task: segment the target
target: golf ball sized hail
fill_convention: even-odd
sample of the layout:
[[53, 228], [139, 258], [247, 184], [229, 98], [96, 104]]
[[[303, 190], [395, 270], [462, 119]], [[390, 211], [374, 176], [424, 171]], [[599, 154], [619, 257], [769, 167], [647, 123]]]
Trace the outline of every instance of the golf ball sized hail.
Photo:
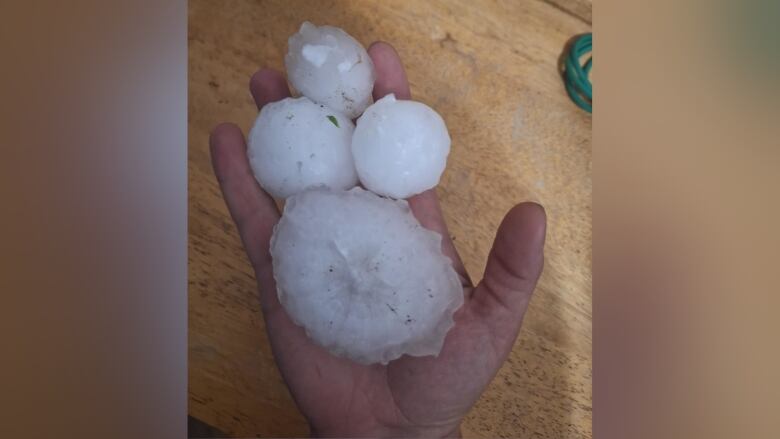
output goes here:
[[450, 260], [441, 252], [441, 235], [422, 227], [412, 214], [406, 201], [387, 199], [357, 187], [347, 191], [311, 189], [287, 199], [282, 218], [274, 230], [270, 247], [279, 300], [294, 322], [303, 327], [313, 341], [336, 355], [346, 357], [363, 364], [387, 363], [405, 354], [416, 356], [439, 355], [446, 333], [454, 325], [452, 315], [463, 303], [462, 286]]
[[378, 194], [399, 199], [410, 197], [436, 186], [445, 168], [451, 141], [444, 121], [434, 110], [422, 103], [409, 100], [396, 100], [395, 95], [391, 94], [382, 98], [366, 109], [362, 116], [358, 119], [352, 142], [352, 153], [359, 178], [364, 187]]
[[263, 106], [249, 134], [248, 156], [253, 173], [260, 184], [268, 193], [277, 198], [286, 198], [309, 187], [324, 186], [336, 189], [349, 189], [358, 183], [350, 148], [351, 139], [355, 126], [349, 118], [320, 104], [316, 104], [306, 97], [286, 99]]
[[314, 101], [341, 112], [352, 119], [356, 118], [370, 105], [375, 75], [374, 66], [366, 51], [360, 43], [341, 29], [333, 26], [316, 26], [309, 22], [304, 22], [297, 33], [289, 38], [285, 63], [289, 81], [296, 90]]

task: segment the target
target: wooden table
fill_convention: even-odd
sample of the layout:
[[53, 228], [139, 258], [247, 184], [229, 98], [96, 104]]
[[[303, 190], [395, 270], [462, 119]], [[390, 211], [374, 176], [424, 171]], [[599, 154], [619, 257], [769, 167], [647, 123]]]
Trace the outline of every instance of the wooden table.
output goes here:
[[446, 120], [453, 142], [450, 158], [438, 192], [456, 246], [475, 281], [480, 278], [498, 224], [509, 207], [522, 200], [536, 200], [545, 206], [549, 218], [545, 269], [512, 354], [463, 424], [466, 437], [591, 437], [591, 117], [569, 101], [557, 72], [557, 60], [567, 39], [591, 30], [591, 0], [443, 1], [242, 1], [216, 2], [192, 0], [189, 14], [189, 414], [234, 436], [305, 436], [308, 430], [276, 368], [265, 333], [253, 275], [212, 173], [208, 152], [208, 131], [220, 121], [233, 121], [248, 130], [257, 113], [247, 87], [251, 74], [263, 65], [282, 70], [287, 38], [306, 20], [342, 27], [364, 44], [381, 39], [395, 45], [405, 64], [414, 98], [434, 107]]

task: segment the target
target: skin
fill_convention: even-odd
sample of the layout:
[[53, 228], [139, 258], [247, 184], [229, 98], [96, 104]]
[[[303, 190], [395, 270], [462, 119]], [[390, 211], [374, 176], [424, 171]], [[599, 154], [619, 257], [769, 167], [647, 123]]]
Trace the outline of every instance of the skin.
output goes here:
[[[220, 124], [212, 132], [210, 145], [213, 167], [231, 215], [237, 226], [258, 281], [260, 298], [270, 341], [277, 364], [298, 406], [309, 422], [314, 436], [367, 437], [434, 437], [460, 436], [460, 423], [493, 378], [512, 348], [543, 265], [546, 218], [543, 208], [536, 203], [519, 203], [508, 212], [499, 227], [482, 280], [474, 287], [449, 236], [435, 191], [429, 190], [408, 200], [412, 210], [422, 225], [441, 234], [443, 251], [451, 260], [462, 281], [465, 303], [455, 314], [455, 325], [447, 336], [441, 353], [436, 357], [403, 357], [388, 364], [364, 366], [333, 356], [310, 341], [303, 330], [292, 322], [278, 301], [269, 251], [269, 241], [280, 214], [272, 198], [260, 188], [251, 171], [247, 158], [244, 135], [234, 124]], [[375, 101], [390, 92], [400, 99], [410, 99], [411, 95], [403, 67], [395, 50], [387, 43], [375, 42], [368, 51], [376, 67], [377, 78], [373, 93]], [[262, 68], [250, 80], [250, 90], [259, 108], [290, 95], [285, 78], [277, 71]]]

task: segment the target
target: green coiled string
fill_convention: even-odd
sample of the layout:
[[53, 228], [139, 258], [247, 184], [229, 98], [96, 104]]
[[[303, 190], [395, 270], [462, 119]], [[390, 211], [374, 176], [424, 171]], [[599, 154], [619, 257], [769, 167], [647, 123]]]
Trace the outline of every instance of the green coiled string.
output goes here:
[[566, 89], [570, 97], [579, 107], [592, 114], [592, 85], [590, 79], [590, 74], [592, 66], [592, 56], [582, 65], [580, 59], [585, 55], [592, 52], [592, 33], [580, 35], [571, 45], [565, 60], [564, 79]]

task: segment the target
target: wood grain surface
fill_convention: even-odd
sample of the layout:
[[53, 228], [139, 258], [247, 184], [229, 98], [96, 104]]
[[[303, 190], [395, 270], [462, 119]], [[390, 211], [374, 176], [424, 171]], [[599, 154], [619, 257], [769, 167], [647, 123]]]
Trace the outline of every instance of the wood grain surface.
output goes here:
[[557, 71], [557, 60], [568, 38], [591, 29], [591, 0], [445, 1], [192, 1], [189, 5], [189, 414], [233, 436], [287, 437], [308, 435], [308, 426], [296, 408], [275, 365], [265, 333], [253, 274], [210, 167], [208, 133], [220, 121], [232, 121], [247, 130], [258, 113], [248, 91], [249, 76], [262, 66], [283, 70], [286, 42], [304, 20], [342, 27], [365, 45], [379, 39], [393, 43], [404, 61], [414, 98], [435, 108], [446, 120], [452, 139], [452, 152], [438, 192], [456, 246], [475, 282], [480, 278], [497, 228], [504, 214], [518, 201], [533, 200], [543, 204], [549, 217], [544, 271], [510, 358], [462, 424], [465, 437], [591, 437], [591, 117], [569, 101]]

